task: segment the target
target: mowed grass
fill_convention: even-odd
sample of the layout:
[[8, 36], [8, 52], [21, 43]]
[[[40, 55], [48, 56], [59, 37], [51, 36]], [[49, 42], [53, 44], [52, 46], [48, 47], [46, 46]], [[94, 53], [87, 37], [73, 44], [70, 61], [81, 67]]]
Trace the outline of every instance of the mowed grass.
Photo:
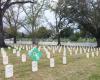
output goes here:
[[[17, 57], [16, 55], [12, 53], [12, 48], [11, 50], [5, 49], [7, 52], [7, 54], [9, 58], [9, 64], [13, 64], [14, 66], [14, 76], [12, 78], [6, 79], [5, 77], [5, 73], [4, 75], [5, 71], [5, 67], [2, 63], [2, 57], [0, 53], [0, 80], [100, 80], [100, 54], [97, 58], [96, 55], [93, 59], [91, 56], [88, 60], [85, 55], [86, 54], [82, 54], [78, 53], [77, 55], [73, 54], [72, 56], [68, 54], [70, 53], [67, 50], [67, 64], [65, 65], [62, 64], [62, 60], [63, 48], [61, 52], [61, 53], [56, 52], [55, 54], [52, 54], [52, 51], [50, 51], [53, 56], [54, 56], [55, 60], [55, 66], [54, 68], [50, 68], [49, 65], [49, 59], [46, 58], [46, 56], [45, 52], [42, 47], [41, 52], [42, 50], [43, 55], [38, 64], [39, 70], [36, 72], [32, 72], [31, 65], [32, 62], [30, 58], [28, 56], [27, 58], [27, 62], [23, 63], [22, 61], [21, 63], [21, 57]], [[22, 49], [21, 54], [26, 54], [29, 52], [24, 50], [23, 50]]]

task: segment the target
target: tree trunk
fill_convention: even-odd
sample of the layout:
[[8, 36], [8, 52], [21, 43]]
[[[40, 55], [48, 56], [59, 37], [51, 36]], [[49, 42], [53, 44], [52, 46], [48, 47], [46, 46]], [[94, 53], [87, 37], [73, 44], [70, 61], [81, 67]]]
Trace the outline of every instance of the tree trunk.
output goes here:
[[34, 37], [32, 37], [32, 44], [36, 44], [36, 41]]
[[56, 44], [61, 46], [60, 36], [60, 32], [58, 35], [58, 44]]
[[97, 47], [100, 47], [100, 38], [96, 38], [97, 43]]
[[[2, 20], [3, 19], [2, 14], [0, 13], [0, 47], [7, 47], [4, 41], [3, 21]], [[1, 12], [1, 11], [0, 11]]]
[[14, 36], [14, 42], [16, 45], [16, 36]]
[[7, 47], [7, 46], [4, 41], [4, 38], [3, 33], [0, 32], [0, 47]]
[[32, 44], [36, 44], [36, 39], [35, 35], [32, 35]]

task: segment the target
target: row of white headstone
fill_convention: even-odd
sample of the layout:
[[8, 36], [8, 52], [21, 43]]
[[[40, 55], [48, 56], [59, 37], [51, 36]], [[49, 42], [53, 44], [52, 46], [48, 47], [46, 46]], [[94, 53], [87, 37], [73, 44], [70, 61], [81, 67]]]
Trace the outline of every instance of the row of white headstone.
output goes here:
[[[55, 63], [55, 61], [53, 57], [52, 58], [51, 54], [49, 50], [52, 50], [53, 55], [58, 51], [59, 48], [59, 54], [61, 51], [62, 47], [60, 47], [60, 50], [59, 47], [54, 47], [51, 49], [50, 47], [46, 48], [45, 45], [43, 48], [45, 52], [47, 57], [50, 61], [50, 67], [54, 67]], [[67, 57], [66, 52], [67, 54], [66, 49], [64, 46], [63, 56], [62, 60], [63, 64], [67, 64]]]
[[19, 48], [19, 50], [24, 49], [27, 51], [33, 48], [35, 46], [31, 45], [25, 45], [13, 44], [15, 45], [10, 45], [13, 47], [18, 50]]
[[[8, 78], [13, 76], [13, 65], [9, 64], [8, 66], [8, 57], [6, 52], [3, 47], [2, 49], [1, 47], [1, 54], [3, 59], [3, 63], [5, 66], [5, 77]], [[9, 49], [10, 49], [10, 48], [9, 47]]]
[[[13, 75], [13, 65], [12, 65], [8, 63], [9, 61], [7, 54], [7, 52], [3, 49], [5, 48], [1, 48], [1, 53], [3, 60], [2, 58], [3, 62], [3, 65], [5, 65], [5, 77], [8, 78], [12, 77]], [[15, 55], [19, 57], [20, 55], [20, 51], [18, 51], [15, 49], [13, 49], [13, 54], [17, 54]], [[22, 54], [22, 58], [21, 56], [22, 60], [21, 58], [22, 62], [26, 62], [26, 54]], [[8, 47], [9, 49], [11, 48], [9, 47]]]
[[[70, 55], [74, 54], [72, 53], [74, 52], [77, 56], [78, 52], [81, 54], [86, 53], [86, 57], [89, 58], [90, 56], [89, 55], [91, 54], [93, 58], [95, 56], [95, 52], [97, 57], [99, 54], [100, 48], [93, 48], [89, 47], [91, 48], [79, 47], [67, 47], [63, 46], [65, 47], [60, 46], [62, 47], [56, 46], [48, 46], [47, 49], [44, 45], [43, 48], [47, 56], [47, 57], [50, 61], [50, 67], [55, 67], [55, 60], [52, 56], [51, 58], [51, 54], [50, 50], [52, 50], [53, 55], [54, 54], [58, 51], [60, 54], [62, 50], [62, 48], [64, 48], [63, 51], [63, 59], [62, 57], [63, 64], [67, 64], [67, 56], [66, 52], [67, 54], [66, 49], [69, 51]], [[5, 77], [8, 78], [12, 77], [13, 75], [13, 65], [9, 64], [8, 63], [8, 57], [6, 51], [2, 48], [1, 47], [1, 52], [3, 59], [3, 64], [6, 65], [5, 68]], [[30, 50], [30, 49], [34, 47], [32, 46], [28, 47], [28, 45], [26, 45], [26, 47], [21, 46], [23, 45], [17, 46], [15, 45], [13, 50], [13, 54], [16, 54], [17, 57], [20, 57], [21, 54], [20, 53], [21, 49], [20, 48], [26, 49], [26, 51]], [[38, 62], [36, 61], [32, 61], [32, 70], [33, 72], [38, 71]], [[26, 62], [26, 54], [22, 54], [22, 62]], [[40, 45], [39, 50], [41, 50], [41, 46]], [[8, 49], [11, 49], [9, 46]]]
[[76, 55], [79, 53], [82, 54], [86, 54], [86, 56], [88, 59], [91, 55], [94, 59], [95, 56], [99, 56], [100, 48], [90, 48], [92, 47], [86, 48], [82, 47], [78, 48], [79, 47], [75, 48], [76, 47], [72, 48], [68, 48], [68, 50], [71, 56], [73, 53]]
[[[9, 64], [8, 63], [8, 57], [6, 52], [3, 47], [2, 49], [1, 47], [1, 52], [3, 59], [3, 63], [5, 66], [5, 78], [8, 78], [13, 77], [13, 65]], [[38, 62], [36, 61], [32, 61], [32, 70], [33, 72], [38, 71]], [[13, 50], [13, 54], [16, 54], [17, 57], [20, 57], [20, 53], [19, 49], [14, 48]], [[50, 60], [50, 67], [54, 67], [54, 59], [52, 57]], [[24, 54], [22, 54], [22, 62], [26, 62], [26, 55]], [[40, 46], [39, 49], [40, 51]], [[9, 48], [10, 50], [10, 47]], [[17, 52], [17, 50], [18, 50], [18, 51]]]

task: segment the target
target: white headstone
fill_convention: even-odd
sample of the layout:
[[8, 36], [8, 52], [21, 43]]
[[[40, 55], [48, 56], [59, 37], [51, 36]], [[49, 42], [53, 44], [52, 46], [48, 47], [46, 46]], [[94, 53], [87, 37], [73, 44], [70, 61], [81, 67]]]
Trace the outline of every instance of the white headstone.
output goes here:
[[5, 50], [1, 50], [1, 54], [3, 58], [4, 57], [8, 55], [7, 54]]
[[39, 46], [38, 50], [41, 51], [41, 46]]
[[66, 56], [66, 47], [64, 45], [63, 56]]
[[20, 57], [20, 51], [17, 51], [16, 55], [18, 56], [16, 57]]
[[31, 45], [31, 50], [33, 47], [33, 45]]
[[92, 52], [92, 56], [94, 59], [95, 54], [94, 56], [94, 52]]
[[32, 71], [34, 72], [38, 71], [38, 62], [36, 61], [32, 61]]
[[16, 54], [16, 49], [13, 49], [13, 54]]
[[54, 67], [55, 65], [54, 58], [50, 58], [50, 67]]
[[6, 65], [5, 68], [5, 78], [9, 78], [13, 77], [13, 65]]
[[22, 48], [23, 49], [25, 49], [24, 45]]
[[53, 46], [53, 54], [55, 54], [55, 48]]
[[87, 51], [90, 52], [90, 51], [89, 47]]
[[21, 51], [21, 48], [19, 46], [19, 51]]
[[86, 53], [86, 49], [84, 49], [84, 53]]
[[96, 51], [96, 56], [99, 56], [99, 51]]
[[50, 56], [50, 52], [47, 52], [47, 57], [49, 60]]
[[70, 55], [72, 55], [72, 50], [68, 50], [70, 51]]
[[4, 65], [8, 64], [8, 56], [3, 56], [3, 63]]
[[67, 64], [67, 61], [66, 56], [63, 56], [63, 64]]
[[88, 59], [89, 57], [89, 53], [87, 51], [86, 56]]
[[66, 49], [64, 49], [63, 54], [63, 56], [66, 56]]
[[55, 50], [57, 53], [58, 49], [58, 46], [55, 46]]
[[29, 50], [27, 44], [26, 47], [27, 52]]
[[62, 45], [59, 49], [59, 53], [61, 53]]
[[12, 47], [8, 47], [9, 51], [11, 48]]
[[80, 54], [82, 54], [82, 48], [80, 48]]
[[26, 55], [24, 54], [22, 54], [22, 62], [26, 62]]
[[77, 55], [78, 51], [76, 49], [75, 51], [75, 55]]

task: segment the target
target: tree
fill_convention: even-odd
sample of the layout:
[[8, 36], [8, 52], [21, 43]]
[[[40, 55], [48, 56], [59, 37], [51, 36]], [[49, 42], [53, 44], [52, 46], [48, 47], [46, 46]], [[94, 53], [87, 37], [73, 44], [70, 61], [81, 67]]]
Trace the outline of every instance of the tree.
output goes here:
[[62, 5], [60, 5], [61, 3], [56, 2], [55, 4], [55, 8], [53, 4], [53, 7], [51, 4], [49, 7], [51, 10], [52, 11], [54, 12], [55, 24], [54, 25], [51, 23], [46, 19], [46, 20], [50, 26], [51, 28], [54, 32], [53, 37], [55, 37], [56, 36], [58, 41], [57, 45], [61, 45], [61, 39], [60, 41], [61, 35], [61, 30], [62, 30], [66, 27], [68, 27], [64, 25], [67, 24], [67, 23], [65, 18], [61, 16], [62, 9]]
[[50, 35], [49, 30], [48, 30], [44, 27], [40, 27], [37, 32], [38, 33], [36, 33], [38, 38], [48, 38]]
[[90, 33], [96, 38], [97, 42], [97, 47], [100, 47], [100, 0], [59, 0], [59, 2], [63, 1], [63, 4], [62, 11], [63, 9], [62, 16], [67, 18], [69, 21], [78, 23], [80, 25], [77, 27], [81, 28], [85, 28], [83, 29]]
[[[6, 25], [10, 27], [9, 29], [10, 29], [8, 33], [13, 35], [14, 37], [14, 43], [16, 43], [16, 38], [18, 29], [20, 29], [20, 25], [19, 22], [20, 22], [19, 18], [22, 11], [20, 11], [20, 7], [22, 6], [19, 5], [17, 6], [12, 6], [8, 9], [4, 15], [4, 21], [3, 21]], [[16, 10], [13, 9], [17, 8], [16, 9]]]
[[[24, 11], [26, 15], [26, 19], [24, 21], [24, 26], [22, 23], [22, 25], [29, 33], [30, 34], [31, 34], [32, 39], [32, 43], [35, 44], [36, 44], [36, 38], [35, 34], [38, 29], [38, 27], [40, 20], [41, 15], [42, 17], [43, 12], [45, 9], [45, 5], [47, 0], [41, 0], [41, 2], [37, 1], [37, 2], [34, 6], [32, 3], [29, 7], [25, 8], [25, 6], [22, 6], [23, 10]], [[28, 25], [28, 26], [27, 27], [27, 25]]]
[[3, 18], [5, 13], [9, 8], [10, 7], [13, 5], [18, 4], [32, 3], [34, 3], [34, 1], [30, 1], [16, 0], [17, 1], [9, 0], [4, 1], [6, 0], [0, 0], [0, 47], [6, 47], [6, 45], [4, 41], [4, 37], [3, 34], [4, 36], [3, 23]]
[[11, 32], [11, 29], [6, 27], [4, 27], [4, 39], [7, 39], [15, 37], [11, 34], [8, 32]]
[[76, 32], [68, 38], [72, 41], [77, 41], [80, 37], [80, 32]]
[[70, 27], [68, 27], [66, 28], [61, 31], [61, 37], [64, 38], [68, 38], [74, 34], [74, 32], [72, 28]]

